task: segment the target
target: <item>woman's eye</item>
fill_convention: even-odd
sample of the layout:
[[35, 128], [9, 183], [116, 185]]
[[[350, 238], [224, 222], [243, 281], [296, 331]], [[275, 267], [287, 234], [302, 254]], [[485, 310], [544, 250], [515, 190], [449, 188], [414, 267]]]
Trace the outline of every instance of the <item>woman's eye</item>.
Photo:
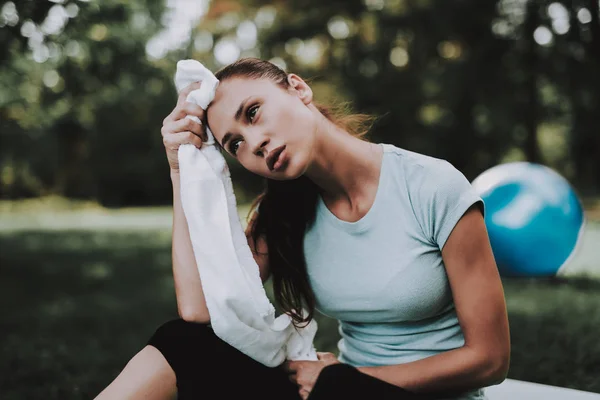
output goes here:
[[249, 121], [252, 122], [255, 115], [259, 107], [258, 105], [254, 105], [247, 110], [247, 116]]
[[229, 151], [234, 155], [236, 155], [238, 148], [236, 145], [240, 143], [242, 141], [235, 139], [231, 141], [229, 145]]

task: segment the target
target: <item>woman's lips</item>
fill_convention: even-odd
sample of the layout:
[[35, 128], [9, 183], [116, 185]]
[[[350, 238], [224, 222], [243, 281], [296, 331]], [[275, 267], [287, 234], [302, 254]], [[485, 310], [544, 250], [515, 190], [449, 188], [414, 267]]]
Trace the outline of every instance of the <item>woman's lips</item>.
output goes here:
[[274, 169], [274, 165], [277, 161], [277, 160], [281, 153], [285, 148], [287, 146], [283, 145], [282, 145], [270, 151], [267, 157], [266, 162], [267, 166], [269, 170], [273, 170]]
[[277, 171], [283, 167], [285, 165], [287, 165], [288, 158], [286, 149], [285, 149], [283, 150], [282, 150], [275, 162], [273, 167], [273, 171]]

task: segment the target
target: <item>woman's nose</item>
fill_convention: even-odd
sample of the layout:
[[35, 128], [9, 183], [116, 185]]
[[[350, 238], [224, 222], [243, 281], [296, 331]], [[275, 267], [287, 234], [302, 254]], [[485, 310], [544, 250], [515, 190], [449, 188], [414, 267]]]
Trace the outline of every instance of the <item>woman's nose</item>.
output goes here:
[[267, 138], [261, 138], [254, 147], [253, 152], [253, 154], [258, 155], [256, 156], [264, 155], [264, 150], [265, 146], [269, 143], [269, 139]]

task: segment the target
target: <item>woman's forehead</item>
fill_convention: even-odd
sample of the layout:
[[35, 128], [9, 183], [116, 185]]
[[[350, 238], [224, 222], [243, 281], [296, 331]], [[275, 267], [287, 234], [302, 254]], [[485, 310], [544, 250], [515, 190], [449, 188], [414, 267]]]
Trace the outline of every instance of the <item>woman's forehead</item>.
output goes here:
[[251, 82], [241, 79], [235, 78], [231, 78], [223, 82], [220, 82], [216, 89], [215, 96], [209, 106], [207, 112], [207, 119], [213, 133], [219, 142], [226, 131], [230, 130], [235, 121], [234, 117], [240, 103], [253, 92]]
[[220, 82], [217, 88], [213, 102], [217, 104], [221, 103], [226, 106], [233, 107], [237, 107], [239, 102], [248, 96], [265, 94], [272, 91], [275, 87], [274, 83], [272, 81], [265, 79], [230, 78], [223, 82]]

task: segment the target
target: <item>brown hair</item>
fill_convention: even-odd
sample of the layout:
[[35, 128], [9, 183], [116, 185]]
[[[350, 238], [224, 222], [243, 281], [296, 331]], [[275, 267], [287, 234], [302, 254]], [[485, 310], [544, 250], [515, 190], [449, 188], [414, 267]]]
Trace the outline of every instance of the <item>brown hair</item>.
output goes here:
[[[258, 213], [250, 232], [255, 244], [261, 236], [265, 237], [268, 250], [268, 263], [273, 282], [275, 300], [286, 314], [290, 315], [294, 324], [307, 323], [313, 318], [315, 309], [315, 297], [309, 283], [303, 248], [303, 241], [306, 230], [315, 219], [319, 191], [317, 186], [305, 176], [290, 180], [274, 180], [265, 178], [263, 192], [256, 197], [250, 208], [247, 221], [258, 207]], [[285, 90], [289, 87], [286, 72], [273, 63], [255, 58], [243, 58], [219, 70], [215, 75], [220, 82], [233, 77], [242, 77], [250, 79], [270, 79]], [[354, 136], [364, 140], [374, 119], [370, 115], [348, 113], [347, 104], [329, 107], [314, 103], [318, 110], [328, 119]], [[305, 315], [301, 314], [303, 308], [309, 312]]]

